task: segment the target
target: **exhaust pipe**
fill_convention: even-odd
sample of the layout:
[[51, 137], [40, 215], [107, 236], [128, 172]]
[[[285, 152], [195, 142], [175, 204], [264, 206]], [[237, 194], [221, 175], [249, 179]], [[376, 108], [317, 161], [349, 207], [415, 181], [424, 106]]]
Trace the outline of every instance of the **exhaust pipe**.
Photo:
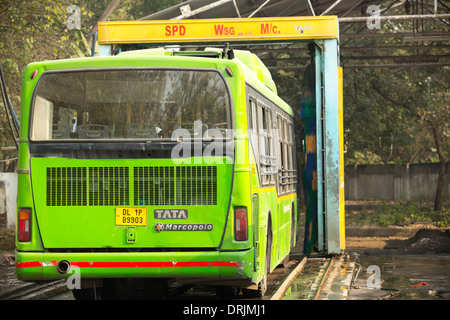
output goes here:
[[58, 272], [62, 274], [66, 274], [70, 269], [70, 263], [66, 260], [62, 260], [58, 262], [57, 267]]

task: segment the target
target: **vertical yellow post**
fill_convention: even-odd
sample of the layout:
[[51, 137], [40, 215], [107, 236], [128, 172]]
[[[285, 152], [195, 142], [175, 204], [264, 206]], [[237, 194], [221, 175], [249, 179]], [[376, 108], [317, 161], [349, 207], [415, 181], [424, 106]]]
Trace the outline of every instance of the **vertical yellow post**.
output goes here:
[[340, 210], [340, 249], [343, 250], [345, 249], [345, 201], [344, 178], [344, 157], [343, 153], [344, 145], [344, 140], [343, 117], [343, 68], [338, 66], [338, 100], [339, 134], [339, 188]]

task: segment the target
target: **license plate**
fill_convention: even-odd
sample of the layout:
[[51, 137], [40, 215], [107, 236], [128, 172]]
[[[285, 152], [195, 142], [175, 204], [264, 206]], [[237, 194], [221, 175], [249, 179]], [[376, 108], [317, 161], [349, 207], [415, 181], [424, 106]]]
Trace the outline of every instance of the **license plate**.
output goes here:
[[131, 226], [147, 226], [147, 208], [139, 207], [116, 207], [116, 217], [115, 221], [116, 225]]

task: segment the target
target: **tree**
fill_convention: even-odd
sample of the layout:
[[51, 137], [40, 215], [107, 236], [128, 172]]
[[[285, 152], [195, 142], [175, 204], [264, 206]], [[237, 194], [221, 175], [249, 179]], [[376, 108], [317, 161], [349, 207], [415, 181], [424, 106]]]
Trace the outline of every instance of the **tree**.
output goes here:
[[434, 205], [434, 209], [437, 213], [441, 210], [443, 201], [442, 196], [442, 189], [444, 184], [446, 160], [448, 156], [448, 150], [450, 131], [450, 89], [450, 71], [446, 69], [421, 69], [421, 70], [398, 72], [392, 75], [391, 81], [389, 83], [389, 88], [396, 88], [390, 90], [377, 79], [372, 79], [371, 84], [372, 88], [382, 97], [391, 104], [406, 110], [423, 125], [424, 123], [431, 132], [434, 142], [436, 154], [437, 153], [439, 164], [439, 174]]
[[[71, 14], [66, 10], [74, 2], [67, 0], [45, 0], [37, 1], [15, 0], [5, 0], [0, 3], [0, 55], [8, 93], [15, 108], [16, 113], [20, 115], [20, 99], [22, 73], [26, 65], [32, 62], [37, 61], [67, 58], [86, 55], [87, 51], [82, 30], [88, 22], [82, 23], [80, 30], [67, 28], [67, 20]], [[13, 145], [11, 134], [6, 121], [6, 115], [1, 111], [0, 120], [0, 135], [3, 146], [8, 145]], [[89, 17], [89, 13], [81, 6], [81, 16]]]
[[[445, 164], [449, 154], [450, 136], [449, 125], [450, 115], [449, 104], [450, 68], [425, 67], [417, 68], [348, 69], [344, 69], [344, 110], [347, 152], [346, 163], [357, 164], [360, 160], [369, 163], [439, 162], [439, 173], [434, 206], [434, 211], [440, 211], [442, 207], [442, 190], [445, 174]], [[437, 20], [418, 23], [414, 21], [383, 21], [381, 30], [376, 30], [377, 33], [413, 32], [449, 32], [449, 26], [445, 21]], [[401, 38], [377, 37], [365, 39], [361, 37], [348, 40], [353, 41], [355, 46], [387, 46], [404, 45]], [[417, 51], [401, 49], [389, 51], [392, 56], [401, 58], [393, 60], [398, 64], [407, 56], [414, 56]], [[424, 42], [422, 47], [418, 47], [422, 56], [447, 53], [437, 49], [430, 49], [434, 43]], [[362, 62], [365, 54], [372, 56], [376, 53], [368, 51], [367, 53], [357, 52], [352, 53]], [[402, 14], [406, 7], [400, 6], [388, 14]], [[355, 33], [366, 29], [356, 24], [352, 27]], [[386, 62], [386, 58], [380, 58], [378, 63]]]
[[[8, 92], [17, 113], [20, 117], [20, 99], [22, 73], [28, 63], [39, 61], [89, 56], [90, 51], [90, 44], [87, 40], [98, 20], [113, 1], [109, 0], [87, 0], [75, 2], [71, 0], [41, 0], [37, 1], [21, 0], [1, 0], [0, 5], [0, 57]], [[137, 19], [182, 1], [178, 0], [138, 1], [122, 0], [109, 17], [110, 20], [132, 20]], [[0, 136], [3, 146], [9, 146], [13, 145], [11, 133], [7, 123], [5, 112], [0, 112]], [[76, 4], [80, 9], [79, 19], [81, 24], [79, 29], [68, 27], [68, 21], [74, 13], [67, 9], [72, 5]], [[4, 108], [0, 102], [1, 111]], [[0, 153], [0, 158], [4, 156]]]

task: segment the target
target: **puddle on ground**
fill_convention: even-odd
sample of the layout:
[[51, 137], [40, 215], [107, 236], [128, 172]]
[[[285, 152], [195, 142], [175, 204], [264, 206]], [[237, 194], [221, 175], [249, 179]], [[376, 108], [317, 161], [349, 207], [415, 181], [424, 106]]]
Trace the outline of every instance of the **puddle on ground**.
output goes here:
[[433, 255], [421, 254], [415, 255], [359, 255], [359, 262], [361, 266], [353, 288], [350, 291], [349, 299], [356, 300], [384, 299], [399, 300], [435, 300], [450, 299], [450, 255], [446, 254], [437, 254]]
[[325, 259], [319, 258], [310, 258], [307, 264], [301, 273], [301, 276], [297, 277], [293, 282], [286, 292], [282, 300], [308, 300], [312, 298], [310, 294], [313, 294], [316, 287], [318, 283], [317, 282], [323, 273], [325, 267], [324, 266]]

